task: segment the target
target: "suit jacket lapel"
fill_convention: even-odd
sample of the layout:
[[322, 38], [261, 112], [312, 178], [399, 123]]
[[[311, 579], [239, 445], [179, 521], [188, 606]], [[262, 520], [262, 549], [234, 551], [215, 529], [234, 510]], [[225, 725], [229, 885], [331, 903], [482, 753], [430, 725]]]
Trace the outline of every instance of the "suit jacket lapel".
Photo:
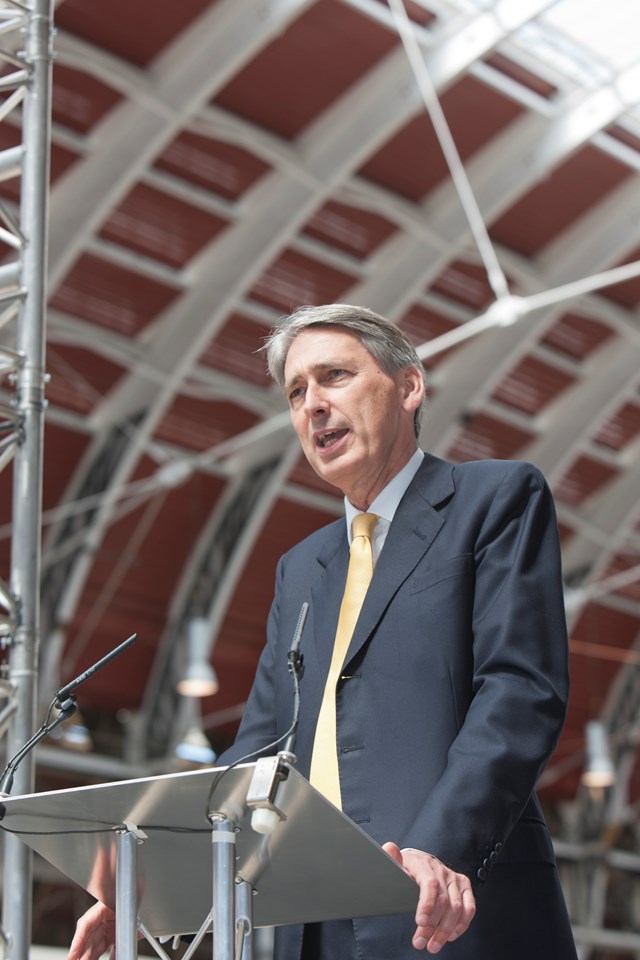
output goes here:
[[[402, 499], [391, 525], [360, 615], [347, 655], [347, 662], [354, 656], [371, 635], [394, 594], [428, 550], [444, 523], [444, 518], [435, 508], [454, 493], [451, 464], [426, 454], [423, 462]], [[314, 643], [321, 676], [326, 676], [330, 663], [349, 560], [348, 543], [344, 520], [330, 527], [316, 557], [318, 574], [311, 587], [311, 600], [314, 613]]]
[[311, 598], [314, 627], [313, 637], [320, 668], [320, 675], [324, 676], [328, 673], [347, 573], [349, 558], [348, 542], [344, 518], [330, 530], [330, 535], [317, 554], [317, 576], [311, 586]]
[[453, 465], [426, 454], [424, 460], [402, 499], [391, 525], [381, 554], [376, 565], [373, 578], [363, 605], [347, 654], [347, 662], [357, 653], [372, 633], [396, 591], [417, 565], [428, 550], [445, 522], [443, 515], [435, 508], [454, 494]]

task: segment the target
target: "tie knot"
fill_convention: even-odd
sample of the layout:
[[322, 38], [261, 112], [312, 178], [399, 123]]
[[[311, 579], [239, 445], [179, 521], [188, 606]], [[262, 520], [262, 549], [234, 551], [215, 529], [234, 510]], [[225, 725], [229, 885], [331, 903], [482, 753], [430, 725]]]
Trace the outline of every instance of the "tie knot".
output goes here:
[[370, 540], [376, 523], [379, 518], [376, 514], [368, 513], [356, 514], [352, 522], [353, 538], [365, 536]]

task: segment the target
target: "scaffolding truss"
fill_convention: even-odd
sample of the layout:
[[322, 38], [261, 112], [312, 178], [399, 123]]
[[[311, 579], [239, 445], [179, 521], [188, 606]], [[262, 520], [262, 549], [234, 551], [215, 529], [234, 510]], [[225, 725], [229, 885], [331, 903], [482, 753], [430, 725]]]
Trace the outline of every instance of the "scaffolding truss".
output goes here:
[[[0, 582], [0, 638], [7, 654], [1, 691], [7, 703], [0, 714], [1, 728], [7, 727], [7, 758], [12, 757], [32, 735], [35, 726], [39, 629], [39, 592], [45, 369], [45, 337], [47, 226], [50, 135], [50, 102], [52, 47], [52, 0], [2, 0], [0, 7], [0, 62], [4, 68], [0, 84], [0, 123], [16, 111], [21, 110], [21, 145], [0, 152], [0, 180], [20, 177], [20, 197], [17, 211], [0, 202], [0, 239], [12, 254], [0, 268], [0, 328], [15, 322], [15, 346], [0, 349], [0, 378], [13, 390], [11, 404], [0, 406], [0, 469], [13, 460], [12, 539], [9, 583]], [[30, 952], [32, 855], [17, 837], [6, 835], [4, 848], [3, 923], [6, 957], [25, 960]], [[29, 793], [34, 787], [33, 757], [27, 757], [15, 774], [15, 793]]]

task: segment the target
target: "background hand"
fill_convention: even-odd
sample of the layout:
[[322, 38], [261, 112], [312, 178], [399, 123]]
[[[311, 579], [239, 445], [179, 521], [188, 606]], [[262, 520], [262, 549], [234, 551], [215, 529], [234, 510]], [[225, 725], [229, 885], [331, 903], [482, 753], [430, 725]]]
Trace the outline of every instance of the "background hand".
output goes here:
[[113, 947], [115, 943], [115, 913], [101, 902], [97, 902], [78, 920], [74, 937], [69, 951], [68, 960], [98, 960], [108, 949]]

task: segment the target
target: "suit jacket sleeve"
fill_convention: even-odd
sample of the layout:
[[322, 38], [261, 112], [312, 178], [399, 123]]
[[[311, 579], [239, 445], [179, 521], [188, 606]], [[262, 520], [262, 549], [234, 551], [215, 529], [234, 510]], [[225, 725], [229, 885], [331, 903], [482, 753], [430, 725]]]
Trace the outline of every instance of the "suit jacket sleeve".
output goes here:
[[556, 519], [551, 493], [540, 473], [529, 465], [517, 463], [506, 470], [474, 537], [476, 577], [472, 619], [473, 639], [473, 671], [471, 697], [463, 722], [449, 749], [446, 766], [402, 842], [432, 853], [456, 869], [483, 881], [482, 859], [501, 849], [530, 802], [535, 783], [554, 748], [562, 728], [568, 694], [567, 643]]

